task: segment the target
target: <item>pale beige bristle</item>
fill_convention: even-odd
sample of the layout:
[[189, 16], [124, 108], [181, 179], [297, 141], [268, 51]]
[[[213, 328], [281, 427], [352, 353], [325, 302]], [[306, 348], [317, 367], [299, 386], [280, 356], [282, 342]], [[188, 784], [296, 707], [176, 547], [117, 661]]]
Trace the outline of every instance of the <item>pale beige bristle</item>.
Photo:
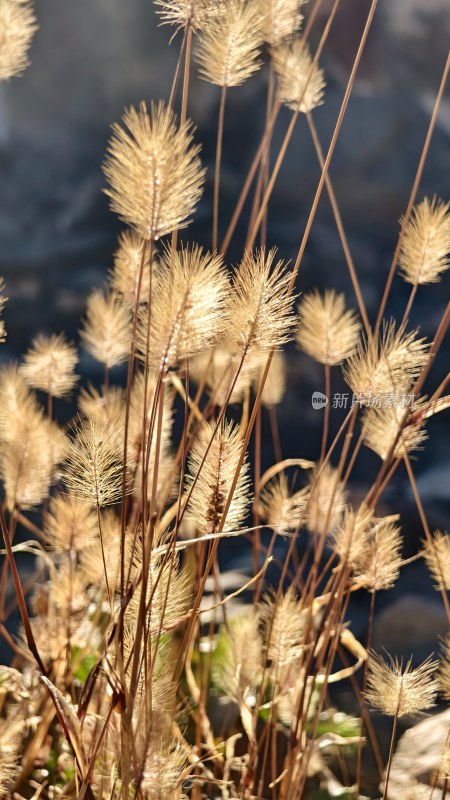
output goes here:
[[262, 515], [265, 524], [279, 534], [295, 531], [300, 527], [303, 521], [309, 496], [308, 488], [295, 492], [291, 492], [286, 477], [282, 474], [280, 477], [272, 481], [264, 488], [260, 499]]
[[104, 364], [107, 369], [124, 362], [130, 353], [132, 331], [131, 322], [131, 316], [129, 308], [120, 301], [119, 297], [112, 292], [108, 294], [100, 290], [96, 290], [88, 297], [86, 315], [81, 335], [84, 346], [92, 357]]
[[402, 537], [400, 528], [396, 524], [396, 518], [386, 518], [384, 519], [375, 519], [366, 533], [364, 544], [357, 556], [354, 565], [355, 579], [359, 585], [365, 586], [370, 592], [393, 588], [400, 572], [402, 544]]
[[312, 470], [309, 478], [310, 492], [310, 498], [306, 508], [306, 522], [309, 532], [318, 534], [332, 533], [340, 523], [346, 506], [346, 495], [341, 483], [338, 479], [336, 470], [328, 464], [323, 467], [317, 466]]

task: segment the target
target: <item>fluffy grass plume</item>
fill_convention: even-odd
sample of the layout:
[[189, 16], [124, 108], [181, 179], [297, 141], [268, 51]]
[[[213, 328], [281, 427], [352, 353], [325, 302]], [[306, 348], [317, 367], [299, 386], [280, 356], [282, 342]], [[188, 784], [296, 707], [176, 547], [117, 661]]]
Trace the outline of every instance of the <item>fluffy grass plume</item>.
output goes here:
[[[189, 457], [189, 470], [186, 487], [188, 493], [193, 487], [188, 506], [188, 516], [200, 535], [215, 533], [220, 527], [225, 507], [242, 451], [242, 442], [239, 430], [230, 422], [223, 422], [214, 435], [215, 425], [205, 422], [191, 450]], [[249, 496], [248, 464], [244, 461], [228, 512], [222, 526], [224, 530], [238, 530], [247, 512]]]
[[279, 80], [279, 92], [280, 100], [295, 112], [309, 113], [315, 108], [323, 103], [325, 80], [323, 71], [313, 60], [307, 46], [300, 38], [291, 43], [283, 44], [277, 49], [274, 55], [274, 61]]
[[7, 80], [12, 77], [21, 75], [29, 64], [28, 54], [34, 34], [37, 29], [36, 19], [33, 8], [33, 4], [27, 0], [0, 0], [0, 81]]
[[130, 351], [132, 330], [131, 325], [131, 316], [129, 308], [121, 302], [119, 296], [112, 292], [106, 293], [100, 290], [96, 290], [88, 297], [86, 315], [81, 335], [85, 348], [92, 357], [104, 364], [107, 369], [124, 362], [127, 358]]
[[354, 311], [345, 309], [345, 298], [343, 294], [337, 294], [332, 290], [326, 290], [323, 296], [317, 291], [303, 296], [298, 307], [300, 322], [297, 334], [297, 342], [301, 348], [313, 358], [323, 364], [332, 366], [340, 363], [354, 353], [358, 340], [360, 324]]
[[388, 716], [397, 717], [423, 712], [435, 705], [438, 688], [438, 682], [433, 676], [439, 663], [428, 659], [416, 668], [411, 667], [413, 662], [409, 661], [404, 665], [397, 660], [391, 658], [387, 661], [376, 654], [372, 654], [369, 661], [368, 684], [366, 695], [367, 700], [372, 706]]
[[266, 42], [274, 49], [280, 46], [284, 40], [289, 39], [299, 30], [303, 17], [300, 11], [306, 0], [260, 0], [261, 18], [262, 16], [264, 34]]
[[259, 56], [263, 36], [261, 26], [261, 11], [257, 0], [224, 0], [221, 13], [206, 18], [199, 34], [199, 39], [196, 55], [200, 68], [201, 77], [216, 85], [224, 87], [239, 86], [261, 67]]
[[449, 255], [450, 251], [450, 204], [435, 199], [431, 201], [426, 197], [423, 202], [414, 207], [403, 237], [399, 259], [400, 273], [406, 282], [414, 285], [440, 282], [442, 274], [450, 265]]
[[143, 307], [140, 314], [138, 338], [138, 351], [143, 361], [147, 360], [152, 368], [165, 370], [176, 367], [200, 352], [214, 345], [223, 333], [228, 320], [227, 307], [229, 292], [229, 282], [221, 256], [210, 253], [195, 245], [182, 247], [179, 251], [165, 249], [155, 270], [151, 303], [150, 307]]
[[54, 397], [66, 397], [71, 393], [78, 380], [75, 370], [78, 360], [77, 352], [75, 346], [66, 341], [64, 335], [53, 335], [49, 337], [41, 335], [34, 339], [31, 349], [26, 353], [21, 368], [21, 372], [27, 384], [31, 387], [45, 392]]
[[246, 252], [240, 265], [235, 271], [233, 281], [233, 290], [230, 298], [229, 311], [229, 337], [236, 349], [246, 352], [257, 349], [266, 350], [280, 347], [292, 338], [295, 320], [292, 314], [292, 297], [289, 292], [290, 276], [281, 260], [275, 264], [276, 250], [271, 250], [267, 253], [262, 250], [254, 253]]
[[148, 113], [145, 103], [141, 103], [139, 109], [131, 108], [125, 111], [122, 126], [115, 123], [103, 169], [111, 187], [105, 191], [110, 199], [112, 209], [144, 239], [155, 240], [175, 229], [185, 227], [194, 211], [202, 193], [204, 174], [198, 155], [200, 147], [193, 144], [192, 125], [188, 122], [179, 127], [173, 112], [161, 102], [152, 105]]
[[424, 555], [428, 568], [436, 583], [436, 588], [441, 590], [450, 591], [450, 538], [447, 533], [438, 530], [433, 533], [432, 539], [424, 542]]
[[148, 302], [150, 278], [151, 254], [146, 241], [131, 230], [126, 230], [119, 235], [118, 247], [114, 255], [114, 266], [109, 277], [109, 282], [112, 290], [122, 298], [124, 302], [134, 309], [138, 298], [140, 303]]

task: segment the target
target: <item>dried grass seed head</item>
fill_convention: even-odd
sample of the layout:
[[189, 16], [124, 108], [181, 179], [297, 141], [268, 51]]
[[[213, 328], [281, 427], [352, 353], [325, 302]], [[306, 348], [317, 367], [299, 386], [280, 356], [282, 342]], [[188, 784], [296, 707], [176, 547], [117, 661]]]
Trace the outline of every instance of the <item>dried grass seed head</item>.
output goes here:
[[[63, 481], [69, 492], [78, 499], [86, 502], [95, 507], [100, 507], [111, 504], [119, 500], [122, 495], [123, 454], [121, 445], [120, 428], [111, 424], [106, 424], [94, 418], [88, 418], [73, 426], [72, 435], [68, 442], [67, 453], [64, 460]], [[129, 490], [129, 480], [125, 483]]]
[[345, 359], [352, 355], [357, 345], [360, 328], [360, 323], [354, 311], [345, 309], [345, 294], [337, 294], [332, 290], [326, 290], [323, 296], [317, 291], [302, 296], [298, 309], [300, 322], [297, 333], [297, 343], [306, 353], [320, 363], [331, 366], [341, 363]]
[[99, 391], [93, 385], [86, 388], [82, 387], [78, 399], [78, 407], [82, 415], [97, 420], [99, 423], [116, 425], [120, 427], [124, 423], [125, 411], [125, 402], [124, 393], [121, 387], [116, 386], [104, 387]]
[[314, 61], [307, 46], [302, 39], [297, 39], [291, 44], [283, 44], [274, 52], [274, 61], [279, 81], [279, 99], [295, 112], [309, 113], [315, 108], [323, 103], [325, 83], [323, 70]]
[[263, 490], [260, 498], [262, 517], [266, 525], [277, 533], [282, 534], [297, 530], [302, 524], [309, 496], [309, 488], [295, 492], [291, 492], [286, 478], [283, 474], [277, 478], [271, 481]]
[[254, 253], [246, 252], [240, 265], [235, 271], [229, 306], [229, 335], [230, 349], [246, 353], [256, 350], [267, 350], [280, 347], [292, 338], [295, 320], [292, 314], [293, 297], [289, 290], [291, 277], [281, 260], [275, 264], [276, 250], [271, 250], [267, 253], [261, 250]]
[[190, 27], [196, 32], [203, 27], [205, 23], [212, 15], [221, 13], [223, 3], [222, 0], [155, 0], [156, 10], [161, 20], [161, 24], [167, 24], [175, 27], [177, 32], [181, 29], [186, 29]]
[[443, 273], [450, 265], [450, 204], [441, 202], [435, 198], [431, 201], [426, 197], [423, 202], [414, 207], [403, 236], [399, 260], [400, 273], [406, 282], [415, 285], [439, 282]]
[[427, 540], [423, 542], [424, 548], [424, 557], [429, 570], [436, 583], [436, 590], [446, 591], [450, 590], [450, 536], [445, 532], [436, 530], [433, 535], [431, 541]]
[[306, 509], [306, 524], [309, 532], [315, 534], [333, 533], [341, 521], [346, 505], [346, 494], [341, 483], [338, 479], [337, 470], [327, 463], [323, 468], [318, 463], [309, 476], [310, 497]]
[[20, 767], [20, 757], [22, 746], [26, 733], [25, 721], [18, 716], [16, 719], [2, 719], [0, 722], [0, 798], [8, 798], [12, 797], [12, 793], [14, 780]]
[[151, 252], [147, 241], [131, 230], [126, 230], [119, 235], [118, 247], [114, 255], [114, 266], [109, 277], [109, 283], [113, 291], [122, 298], [123, 302], [134, 310], [139, 292], [139, 303], [147, 303], [149, 295], [151, 259]]
[[28, 54], [34, 34], [38, 28], [32, 4], [29, 0], [0, 0], [0, 81], [7, 80], [12, 77], [21, 75], [29, 64]]
[[333, 546], [335, 553], [339, 556], [340, 560], [348, 564], [349, 566], [354, 567], [356, 561], [361, 557], [365, 550], [368, 533], [373, 523], [373, 510], [362, 504], [356, 511], [349, 508], [345, 510], [342, 522], [332, 534]]
[[379, 519], [374, 519], [366, 534], [364, 546], [357, 555], [353, 566], [357, 583], [365, 587], [371, 592], [393, 588], [399, 575], [402, 561], [402, 539], [401, 530], [396, 523], [397, 517], [388, 517]]
[[267, 656], [275, 670], [281, 670], [295, 662], [301, 655], [304, 638], [304, 626], [305, 620], [301, 601], [296, 595], [293, 589], [289, 588], [281, 597], [273, 596], [266, 596], [261, 609], [261, 618], [263, 630], [263, 637]]
[[388, 455], [398, 435], [399, 430], [403, 423], [402, 429], [393, 453], [395, 458], [400, 458], [419, 449], [427, 439], [427, 434], [423, 427], [424, 421], [419, 414], [415, 413], [420, 406], [419, 402], [414, 402], [414, 409], [404, 425], [406, 408], [397, 404], [398, 398], [394, 399], [394, 405], [386, 405], [387, 397], [384, 397], [384, 403], [379, 407], [373, 406], [365, 409], [362, 427], [362, 431], [364, 444], [376, 453], [384, 460]]
[[86, 316], [81, 334], [84, 346], [91, 356], [102, 363], [109, 369], [125, 361], [129, 355], [131, 344], [131, 316], [129, 307], [122, 303], [118, 295], [112, 292], [106, 293], [100, 290], [94, 290], [88, 298]]
[[238, 615], [230, 624], [227, 639], [227, 645], [224, 656], [213, 670], [213, 677], [215, 682], [224, 694], [238, 704], [251, 703], [262, 680], [263, 644], [259, 629], [257, 616], [251, 611], [248, 615]]
[[286, 39], [291, 39], [298, 31], [302, 23], [303, 17], [300, 10], [307, 0], [260, 0], [261, 15], [263, 20], [265, 41], [274, 49], [278, 48]]
[[255, 384], [262, 367], [261, 358], [267, 359], [267, 354], [261, 354], [256, 351], [245, 358], [243, 363], [239, 352], [231, 348], [233, 343], [224, 338], [212, 349], [206, 350], [194, 357], [189, 363], [189, 377], [197, 384], [205, 383], [216, 406], [221, 407], [227, 402], [234, 404], [241, 403], [246, 395]]
[[[225, 508], [242, 452], [242, 438], [239, 429], [230, 422], [223, 422], [216, 431], [214, 424], [205, 422], [189, 453], [186, 491], [189, 492], [196, 478], [187, 509], [187, 515], [201, 535], [219, 532]], [[244, 459], [228, 512], [222, 526], [224, 530], [233, 531], [238, 529], [246, 515], [249, 501], [249, 490], [248, 463]]]
[[194, 212], [202, 193], [204, 174], [198, 155], [200, 147], [193, 144], [192, 126], [188, 121], [179, 128], [172, 111], [161, 102], [157, 105], [152, 105], [149, 114], [144, 102], [138, 110], [131, 108], [123, 113], [124, 128], [115, 123], [103, 171], [111, 184], [106, 192], [110, 199], [112, 209], [144, 239], [156, 240], [162, 236], [187, 225], [190, 217]]
[[228, 321], [229, 282], [221, 255], [208, 253], [196, 245], [183, 247], [178, 251], [165, 249], [154, 273], [151, 308], [141, 308], [138, 332], [138, 352], [143, 361], [148, 358], [149, 366], [157, 370], [175, 368], [199, 352], [213, 346], [223, 333]]
[[98, 525], [97, 516], [86, 503], [69, 494], [65, 495], [59, 494], [51, 498], [48, 512], [44, 520], [44, 532], [48, 543], [57, 553], [80, 552], [90, 547], [98, 536]]
[[257, 0], [224, 0], [221, 13], [205, 18], [199, 36], [196, 58], [200, 66], [200, 76], [206, 80], [221, 87], [239, 86], [249, 78], [261, 65], [259, 57], [263, 36], [261, 26], [261, 11]]
[[428, 659], [416, 668], [413, 668], [411, 660], [404, 665], [390, 656], [388, 662], [376, 654], [371, 654], [369, 661], [367, 699], [372, 706], [388, 716], [399, 717], [422, 712], [434, 706], [438, 689], [438, 682], [433, 676], [439, 662]]
[[[286, 391], [286, 359], [281, 351], [275, 351], [273, 355], [261, 397], [261, 401], [262, 405], [268, 408], [272, 408], [282, 402]], [[259, 388], [260, 382], [264, 373], [267, 358], [267, 354], [258, 368], [255, 372], [255, 376], [253, 382], [253, 386], [256, 393]]]
[[48, 336], [38, 335], [34, 340], [31, 348], [24, 357], [24, 361], [20, 369], [27, 384], [31, 387], [45, 392], [54, 397], [65, 397], [71, 393], [78, 380], [75, 370], [78, 360], [77, 352], [75, 346], [66, 341], [63, 334]]
[[375, 396], [395, 396], [397, 402], [410, 391], [412, 385], [418, 376], [428, 357], [428, 347], [424, 339], [417, 338], [417, 331], [405, 332], [404, 326], [395, 330], [395, 321], [384, 324], [381, 336], [374, 338], [373, 336], [359, 344], [356, 352], [352, 355], [343, 369], [344, 379], [363, 404], [367, 403], [369, 398]]

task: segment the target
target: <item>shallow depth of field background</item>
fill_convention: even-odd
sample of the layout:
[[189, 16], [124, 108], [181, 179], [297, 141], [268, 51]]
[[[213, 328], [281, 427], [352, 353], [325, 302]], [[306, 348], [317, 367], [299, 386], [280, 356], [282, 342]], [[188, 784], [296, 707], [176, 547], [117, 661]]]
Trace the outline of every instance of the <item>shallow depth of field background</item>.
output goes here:
[[[111, 122], [120, 118], [124, 106], [167, 97], [181, 40], [177, 38], [169, 48], [169, 28], [158, 28], [152, 0], [36, 0], [36, 11], [41, 28], [31, 51], [32, 65], [24, 76], [0, 87], [0, 274], [5, 277], [9, 302], [5, 315], [9, 338], [0, 353], [3, 362], [22, 354], [38, 331], [65, 331], [74, 338], [89, 289], [105, 280], [119, 228], [101, 192], [104, 180], [100, 169]], [[399, 229], [398, 219], [405, 209], [447, 53], [450, 31], [450, 4], [445, 0], [381, 0], [330, 172], [369, 313], [374, 320]], [[439, 633], [447, 630], [445, 615], [422, 560], [404, 570], [395, 589], [380, 596], [375, 634], [390, 652], [428, 654]], [[300, 119], [271, 201], [268, 243], [279, 247], [280, 258], [294, 258], [320, 173], [305, 122]], [[266, 70], [240, 88], [229, 91], [225, 131], [221, 215], [227, 224], [264, 125]], [[316, 458], [319, 451], [322, 413], [311, 408], [311, 392], [322, 389], [322, 369], [292, 346], [289, 350], [288, 391], [280, 418], [283, 455]], [[343, 0], [321, 61], [328, 82], [325, 105], [313, 112], [324, 149], [328, 145], [369, 5], [368, 0]], [[348, 303], [356, 305], [330, 207], [324, 191], [301, 271], [299, 289], [332, 287], [347, 293]], [[450, 486], [450, 421], [448, 413], [434, 417], [429, 428], [431, 439], [415, 465], [419, 488], [431, 528], [448, 526]], [[195, 77], [191, 87], [188, 112], [198, 126], [197, 138], [203, 143], [203, 160], [210, 169], [206, 195], [185, 237], [210, 245], [211, 184], [219, 90]], [[450, 90], [448, 86], [417, 199], [436, 193], [445, 201], [450, 197]], [[400, 469], [384, 497], [386, 508], [393, 497], [413, 553], [422, 531], [405, 474]], [[432, 335], [448, 299], [449, 277], [440, 285], [419, 289], [411, 321], [420, 325], [424, 335]], [[379, 461], [375, 455], [364, 449], [350, 486], [355, 498], [361, 497]], [[408, 285], [396, 278], [387, 314], [402, 314], [409, 292]], [[430, 385], [437, 386], [449, 368], [449, 337], [433, 369]], [[364, 628], [367, 612], [360, 599], [349, 609], [357, 637]], [[282, 111], [274, 139], [274, 151], [280, 144], [291, 112]], [[226, 549], [229, 565], [242, 567], [242, 552]], [[96, 365], [84, 355], [83, 373], [97, 379]], [[242, 227], [229, 252], [231, 262], [242, 244]], [[334, 370], [332, 391], [348, 391]], [[344, 411], [332, 413], [332, 433], [338, 429]], [[263, 466], [272, 460], [267, 429]], [[330, 8], [324, 1], [321, 28]], [[312, 37], [313, 49], [318, 29], [317, 24]]]

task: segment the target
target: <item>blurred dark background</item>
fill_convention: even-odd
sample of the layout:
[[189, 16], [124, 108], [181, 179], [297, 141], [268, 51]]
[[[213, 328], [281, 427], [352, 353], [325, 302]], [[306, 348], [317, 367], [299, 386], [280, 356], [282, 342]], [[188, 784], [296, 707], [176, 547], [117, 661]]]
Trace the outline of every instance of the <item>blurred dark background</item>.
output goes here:
[[[9, 338], [0, 353], [2, 361], [20, 356], [38, 331], [63, 331], [75, 338], [88, 291], [106, 279], [120, 225], [108, 209], [101, 166], [111, 123], [119, 119], [125, 106], [168, 96], [182, 37], [178, 36], [169, 47], [170, 28], [159, 26], [151, 0], [36, 0], [36, 11], [40, 26], [31, 51], [32, 64], [23, 77], [0, 85], [0, 274], [5, 278], [9, 300], [5, 315]], [[445, 0], [380, 0], [330, 171], [371, 321], [375, 318], [399, 229], [398, 219], [405, 210], [445, 62], [450, 38], [450, 4]], [[305, 121], [300, 120], [273, 194], [268, 239], [287, 260], [295, 257], [320, 173]], [[222, 180], [222, 225], [227, 224], [264, 125], [267, 72], [266, 68], [241, 88], [230, 91], [227, 109]], [[322, 369], [293, 347], [289, 351], [288, 392], [280, 419], [283, 455], [313, 458], [318, 455], [323, 414], [311, 408], [311, 392], [322, 389]], [[366, 0], [342, 0], [321, 61], [327, 76], [326, 101], [314, 114], [324, 150], [328, 146], [370, 3]], [[330, 206], [324, 192], [305, 253], [298, 290], [331, 287], [347, 293], [349, 303], [356, 304]], [[415, 465], [421, 495], [431, 527], [448, 527], [450, 472], [449, 432], [450, 420], [447, 412], [430, 421], [430, 440]], [[208, 186], [195, 221], [185, 236], [209, 244], [212, 172], [219, 93], [217, 88], [197, 79], [194, 66], [188, 112], [198, 127], [197, 137], [203, 144], [203, 159], [208, 168]], [[436, 194], [445, 200], [449, 198], [450, 147], [450, 91], [447, 87], [417, 199]], [[420, 288], [410, 320], [431, 338], [450, 295], [448, 279], [440, 285]], [[400, 469], [385, 498], [386, 510], [400, 511], [411, 553], [416, 550], [421, 528], [405, 475]], [[424, 603], [435, 603], [431, 582], [421, 565], [413, 565], [400, 579], [401, 597], [420, 592]], [[379, 467], [379, 460], [367, 450], [359, 458], [351, 487], [355, 499], [361, 495]], [[431, 393], [449, 370], [450, 341], [448, 336], [425, 389]], [[409, 294], [408, 285], [396, 277], [387, 314], [402, 315]], [[273, 153], [277, 151], [291, 116], [284, 110], [275, 131]], [[317, 42], [332, 3], [326, 0], [312, 34], [312, 45]], [[245, 227], [241, 227], [229, 253], [231, 261], [238, 259]], [[266, 462], [272, 458], [267, 425], [264, 429]], [[333, 378], [334, 392], [344, 389], [337, 370]], [[83, 368], [94, 376], [96, 366], [85, 357]], [[332, 435], [342, 421], [335, 413]]]

